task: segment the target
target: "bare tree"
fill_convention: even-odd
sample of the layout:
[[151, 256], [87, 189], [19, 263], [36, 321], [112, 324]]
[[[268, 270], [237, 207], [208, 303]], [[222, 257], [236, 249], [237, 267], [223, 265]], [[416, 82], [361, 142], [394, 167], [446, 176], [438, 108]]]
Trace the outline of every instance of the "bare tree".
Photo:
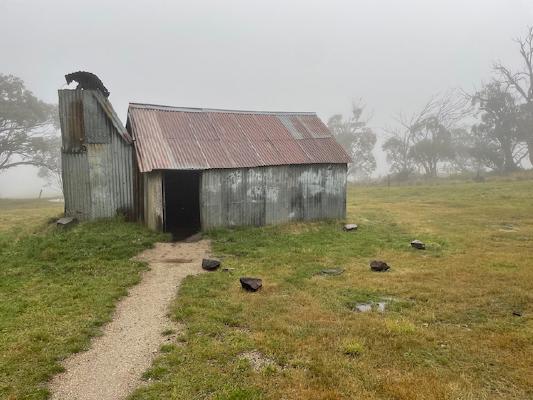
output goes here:
[[498, 75], [501, 82], [511, 88], [523, 102], [522, 109], [525, 123], [522, 127], [522, 137], [528, 147], [529, 159], [533, 165], [533, 26], [528, 28], [527, 34], [522, 38], [518, 38], [513, 41], [518, 45], [521, 61], [521, 65], [519, 69], [513, 70], [499, 62], [494, 63], [494, 68]]
[[420, 110], [408, 116], [401, 113], [397, 119], [399, 127], [388, 131], [390, 135], [382, 147], [387, 154], [387, 158], [391, 165], [392, 170], [406, 177], [411, 171], [413, 167], [418, 167], [428, 176], [437, 176], [439, 164], [447, 161], [451, 162], [454, 155], [452, 132], [470, 112], [467, 99], [456, 90], [451, 90], [443, 94], [432, 96]]
[[413, 161], [410, 154], [411, 143], [410, 132], [408, 129], [397, 128], [393, 130], [386, 130], [389, 136], [382, 146], [383, 151], [385, 151], [387, 160], [389, 164], [391, 171], [396, 174], [402, 179], [407, 179], [413, 169]]

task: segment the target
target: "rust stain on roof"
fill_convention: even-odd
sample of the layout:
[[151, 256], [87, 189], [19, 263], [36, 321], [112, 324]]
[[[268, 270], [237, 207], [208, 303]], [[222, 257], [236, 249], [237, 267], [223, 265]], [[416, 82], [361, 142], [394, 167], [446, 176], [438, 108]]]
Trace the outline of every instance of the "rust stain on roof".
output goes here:
[[328, 129], [315, 113], [270, 112], [183, 108], [131, 103], [128, 110], [128, 119], [130, 132], [136, 143], [137, 158], [141, 172], [168, 169], [203, 169], [252, 167], [281, 165], [330, 163], [341, 164], [351, 162], [351, 158], [331, 134]]

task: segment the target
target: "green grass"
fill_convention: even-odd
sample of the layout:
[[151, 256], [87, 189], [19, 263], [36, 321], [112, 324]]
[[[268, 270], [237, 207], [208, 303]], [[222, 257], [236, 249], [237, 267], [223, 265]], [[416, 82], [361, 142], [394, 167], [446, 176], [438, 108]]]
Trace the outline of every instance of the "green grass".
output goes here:
[[48, 222], [61, 212], [61, 205], [43, 201], [18, 201], [0, 200], [0, 399], [44, 399], [48, 397], [47, 380], [61, 369], [59, 361], [70, 354], [87, 348], [90, 337], [98, 334], [100, 326], [108, 321], [117, 299], [126, 294], [128, 287], [138, 282], [140, 274], [145, 268], [142, 263], [131, 261], [131, 257], [163, 237], [147, 231], [136, 224], [126, 223], [120, 219], [81, 224], [67, 230], [60, 230]]
[[[219, 271], [186, 278], [172, 307], [172, 316], [184, 326], [173, 343], [165, 344], [152, 368], [143, 374], [148, 383], [131, 395], [132, 400], [149, 399], [273, 399], [533, 399], [533, 245], [533, 181], [524, 176], [517, 180], [492, 180], [482, 184], [440, 181], [433, 186], [377, 187], [350, 187], [348, 201], [348, 221], [360, 224], [358, 232], [343, 232], [341, 221], [211, 231], [214, 251], [233, 272]], [[0, 201], [0, 399], [45, 399], [48, 378], [60, 370], [59, 360], [88, 346], [89, 340], [109, 318], [117, 300], [137, 281], [144, 266], [129, 258], [163, 237], [148, 232], [137, 225], [116, 220], [82, 224], [61, 232], [48, 222], [60, 213], [62, 206], [44, 201]], [[242, 291], [237, 278], [244, 275], [262, 277], [265, 287], [255, 294]], [[355, 313], [351, 310], [356, 303], [388, 301], [386, 312]], [[372, 259], [383, 259], [393, 267], [387, 273], [372, 273], [368, 265]], [[255, 369], [241, 354], [263, 354], [269, 366]], [[323, 276], [317, 273], [324, 268], [342, 268], [346, 271], [340, 276]], [[427, 243], [427, 251], [411, 250], [408, 241], [417, 238]]]
[[[186, 278], [173, 307], [173, 317], [185, 325], [185, 329], [176, 346], [168, 346], [145, 376], [151, 379], [150, 384], [137, 390], [132, 399], [468, 399], [533, 399], [533, 245], [533, 181], [525, 179], [518, 181], [492, 181], [481, 184], [462, 182], [441, 182], [434, 186], [390, 187], [354, 187], [349, 190], [347, 221], [359, 223], [358, 232], [343, 232], [339, 222], [295, 224], [272, 227], [211, 231], [214, 250], [234, 272], [217, 272]], [[274, 361], [277, 367], [256, 371], [238, 355], [253, 350]], [[389, 299], [387, 312], [356, 313], [351, 310], [354, 303]], [[244, 275], [262, 277], [265, 286], [257, 294], [242, 291], [237, 278]], [[384, 274], [369, 271], [369, 261], [376, 258], [386, 260], [393, 268]], [[345, 273], [339, 276], [316, 275], [322, 268], [344, 267]], [[416, 238], [425, 241], [429, 249], [420, 252], [410, 248], [409, 241]], [[523, 317], [512, 316], [515, 309], [523, 312]]]

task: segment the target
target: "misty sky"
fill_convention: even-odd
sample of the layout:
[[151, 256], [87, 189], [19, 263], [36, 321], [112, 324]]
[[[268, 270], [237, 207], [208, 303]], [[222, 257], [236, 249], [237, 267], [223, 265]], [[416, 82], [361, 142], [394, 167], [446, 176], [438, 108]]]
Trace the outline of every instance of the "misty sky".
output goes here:
[[[527, 25], [533, 24], [533, 0], [305, 0], [118, 1], [0, 0], [0, 72], [20, 76], [36, 95], [49, 102], [57, 102], [57, 90], [64, 85], [64, 74], [78, 70], [87, 70], [97, 74], [111, 92], [110, 100], [124, 121], [129, 101], [195, 107], [295, 111], [316, 111], [324, 121], [334, 113], [348, 113], [352, 101], [361, 98], [373, 114], [371, 124], [383, 138], [382, 127], [393, 127], [395, 114], [414, 112], [433, 94], [455, 86], [470, 91], [491, 77], [491, 62], [499, 59], [511, 65], [517, 62], [516, 49], [511, 39], [523, 35]], [[0, 175], [0, 196], [35, 196], [42, 185], [31, 168], [22, 168]], [[386, 172], [381, 154], [378, 173]]]

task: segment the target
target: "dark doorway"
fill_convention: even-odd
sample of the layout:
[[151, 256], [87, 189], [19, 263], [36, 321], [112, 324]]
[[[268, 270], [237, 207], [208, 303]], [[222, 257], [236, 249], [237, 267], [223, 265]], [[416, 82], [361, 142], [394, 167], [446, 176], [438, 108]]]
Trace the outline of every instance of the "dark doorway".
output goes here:
[[200, 197], [200, 171], [165, 171], [164, 176], [165, 216], [165, 231], [172, 233], [174, 240], [181, 240], [201, 230], [199, 197]]

